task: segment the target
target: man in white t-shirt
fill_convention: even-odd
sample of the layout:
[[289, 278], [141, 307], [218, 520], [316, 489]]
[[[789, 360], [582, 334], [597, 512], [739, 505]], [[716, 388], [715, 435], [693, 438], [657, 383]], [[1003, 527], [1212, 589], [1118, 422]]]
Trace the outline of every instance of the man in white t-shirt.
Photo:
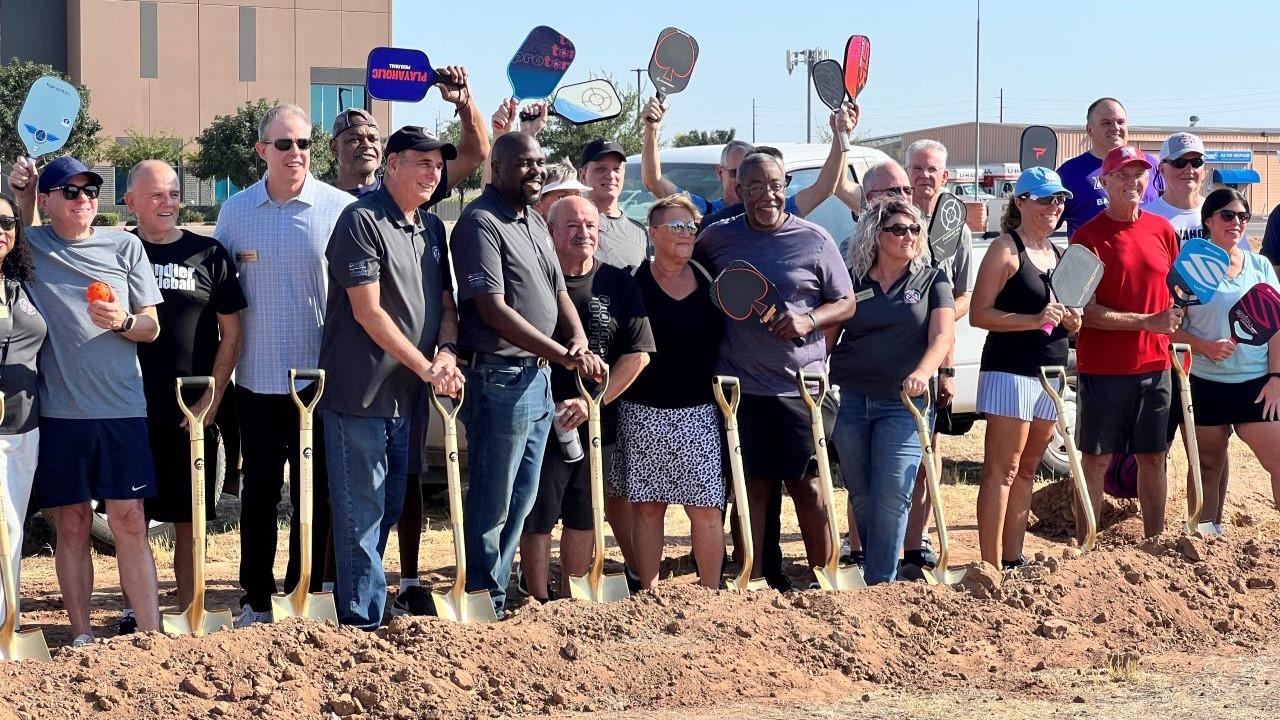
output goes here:
[[1142, 209], [1165, 218], [1172, 224], [1178, 236], [1179, 246], [1192, 238], [1203, 237], [1203, 227], [1200, 212], [1202, 201], [1201, 188], [1207, 173], [1204, 145], [1198, 136], [1184, 131], [1168, 136], [1159, 150], [1159, 171], [1163, 179], [1165, 188], [1162, 196], [1143, 206]]

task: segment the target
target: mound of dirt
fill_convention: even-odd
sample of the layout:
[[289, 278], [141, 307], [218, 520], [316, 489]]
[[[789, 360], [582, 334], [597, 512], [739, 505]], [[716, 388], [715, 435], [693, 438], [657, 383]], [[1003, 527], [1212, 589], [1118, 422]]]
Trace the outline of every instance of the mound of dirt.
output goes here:
[[1047, 696], [1057, 692], [1040, 670], [1065, 668], [1094, 669], [1166, 652], [1254, 652], [1280, 629], [1277, 544], [1239, 531], [1236, 537], [1215, 540], [1171, 534], [1138, 545], [1119, 544], [1121, 533], [1105, 535], [1101, 549], [1079, 558], [1038, 556], [1031, 565], [1002, 575], [986, 565], [954, 588], [900, 583], [847, 593], [714, 592], [673, 581], [618, 603], [597, 605], [565, 600], [521, 609], [497, 626], [460, 626], [431, 618], [397, 619], [376, 634], [295, 620], [192, 640], [147, 633], [56, 651], [54, 662], [0, 665], [0, 718], [97, 717], [231, 718], [328, 716], [378, 718], [487, 717], [628, 709], [668, 710], [765, 697], [846, 698], [875, 684], [925, 688], [968, 686]]
[[[1029, 529], [1034, 533], [1061, 540], [1075, 536], [1075, 522], [1073, 508], [1075, 494], [1074, 485], [1070, 479], [1063, 479], [1047, 485], [1033, 492], [1031, 503], [1032, 516]], [[1138, 516], [1139, 508], [1136, 500], [1115, 498], [1104, 494], [1102, 511], [1098, 526], [1100, 531], [1117, 525], [1128, 519]]]

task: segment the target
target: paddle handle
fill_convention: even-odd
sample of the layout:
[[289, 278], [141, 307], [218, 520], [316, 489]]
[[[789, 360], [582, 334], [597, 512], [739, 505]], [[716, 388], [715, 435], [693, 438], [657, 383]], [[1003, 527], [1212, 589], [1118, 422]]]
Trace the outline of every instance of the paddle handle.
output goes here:
[[[1056, 325], [1055, 323], [1047, 323], [1042, 324], [1041, 329], [1042, 333], [1047, 336], [1051, 335]], [[1056, 302], [1056, 296], [1050, 286], [1049, 291], [1049, 296], [1050, 302]]]

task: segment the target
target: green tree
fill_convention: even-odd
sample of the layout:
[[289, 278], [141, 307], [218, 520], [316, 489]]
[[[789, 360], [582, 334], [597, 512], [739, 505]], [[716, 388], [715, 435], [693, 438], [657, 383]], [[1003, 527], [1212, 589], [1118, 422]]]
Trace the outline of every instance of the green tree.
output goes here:
[[[195, 140], [200, 150], [191, 157], [189, 167], [193, 174], [202, 179], [226, 177], [241, 188], [254, 184], [266, 169], [265, 164], [257, 154], [256, 149], [258, 122], [274, 104], [264, 99], [246, 103], [231, 114], [217, 116]], [[319, 124], [313, 124], [311, 135], [311, 173], [324, 182], [332, 181], [334, 173], [334, 157], [329, 148], [329, 136]]]
[[153, 135], [143, 135], [132, 129], [128, 129], [122, 142], [118, 140], [105, 147], [104, 157], [116, 167], [129, 169], [143, 160], [161, 160], [173, 166], [180, 166], [185, 160], [184, 150], [186, 143], [183, 138], [162, 131]]
[[[56, 76], [70, 82], [70, 78], [57, 71], [50, 65], [16, 59], [0, 67], [0, 157], [8, 161], [28, 153], [16, 130], [16, 121], [31, 85], [39, 78], [46, 75]], [[101, 144], [98, 135], [102, 129], [101, 123], [90, 114], [90, 91], [83, 86], [76, 85], [82, 100], [81, 111], [66, 143], [59, 153], [73, 155], [91, 166], [100, 158]]]
[[677, 133], [672, 140], [673, 147], [686, 147], [693, 146], [726, 144], [734, 139], [736, 131], [733, 127], [726, 130], [722, 129], [708, 131], [694, 130], [684, 133]]
[[[568, 159], [577, 167], [584, 147], [595, 137], [604, 137], [619, 142], [628, 155], [640, 153], [643, 140], [642, 130], [637, 122], [637, 106], [638, 92], [633, 88], [621, 92], [623, 112], [617, 117], [582, 126], [576, 126], [557, 116], [552, 116], [549, 120], [547, 126], [539, 136], [539, 140], [549, 160]], [[605, 73], [591, 77], [604, 77], [612, 82], [612, 78]]]
[[[469, 193], [481, 189], [482, 175], [482, 168], [478, 167], [469, 175], [456, 183], [453, 191], [457, 194], [460, 206], [465, 200], [465, 196]], [[440, 138], [452, 144], [456, 147], [461, 147], [461, 137], [462, 133], [461, 122], [455, 118], [447, 123], [440, 131]]]

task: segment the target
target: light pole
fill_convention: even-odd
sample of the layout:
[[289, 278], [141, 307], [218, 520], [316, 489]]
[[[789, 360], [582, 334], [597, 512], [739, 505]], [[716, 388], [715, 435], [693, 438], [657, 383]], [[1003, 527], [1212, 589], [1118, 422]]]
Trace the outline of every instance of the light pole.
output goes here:
[[642, 106], [642, 81], [641, 74], [646, 71], [646, 68], [635, 68], [631, 70], [637, 74], [637, 118], [636, 120], [638, 128], [641, 124], [642, 120], [641, 116]]
[[974, 194], [975, 199], [979, 197], [980, 169], [980, 119], [979, 115], [980, 99], [980, 16], [981, 0], [977, 0], [977, 13], [975, 33], [975, 125]]
[[811, 116], [812, 68], [814, 64], [829, 57], [829, 53], [825, 50], [820, 48], [815, 48], [798, 51], [786, 51], [786, 62], [788, 74], [792, 74], [794, 70], [802, 64], [806, 66], [806, 143], [811, 142], [812, 121]]

